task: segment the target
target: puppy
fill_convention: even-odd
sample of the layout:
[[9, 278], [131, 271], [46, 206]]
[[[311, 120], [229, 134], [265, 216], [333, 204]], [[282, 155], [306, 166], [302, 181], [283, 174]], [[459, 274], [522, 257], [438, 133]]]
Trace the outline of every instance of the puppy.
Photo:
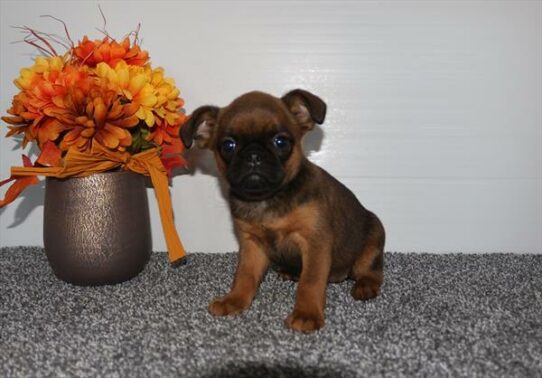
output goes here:
[[323, 327], [327, 284], [351, 278], [355, 281], [351, 294], [356, 300], [364, 300], [376, 297], [383, 282], [383, 252], [386, 232], [377, 216], [363, 207], [352, 192], [324, 170], [309, 161], [304, 155], [302, 149], [302, 137], [317, 124], [323, 124], [327, 105], [318, 97], [304, 90], [296, 89], [279, 98], [260, 92], [250, 92], [239, 97], [226, 107], [203, 106], [195, 110], [189, 120], [181, 129], [181, 139], [187, 148], [194, 142], [198, 147], [210, 149], [214, 154], [218, 169], [225, 178], [229, 188], [229, 202], [235, 230], [240, 246], [238, 264], [231, 291], [226, 295], [211, 302], [208, 309], [215, 316], [238, 314], [249, 307], [268, 268], [272, 266], [285, 278], [298, 281], [295, 306], [286, 321], [288, 328], [309, 333]]

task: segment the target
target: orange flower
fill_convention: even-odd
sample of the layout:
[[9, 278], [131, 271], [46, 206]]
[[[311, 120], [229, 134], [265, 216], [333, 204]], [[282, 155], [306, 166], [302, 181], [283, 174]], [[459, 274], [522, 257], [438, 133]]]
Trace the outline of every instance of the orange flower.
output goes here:
[[148, 141], [152, 141], [159, 145], [165, 144], [171, 144], [174, 139], [178, 139], [181, 126], [184, 122], [186, 120], [186, 116], [182, 113], [177, 113], [178, 117], [175, 124], [170, 124], [165, 120], [157, 117], [155, 124], [147, 138]]
[[75, 57], [78, 61], [91, 67], [94, 67], [100, 63], [103, 62], [114, 68], [119, 62], [123, 61], [130, 65], [143, 66], [148, 62], [149, 58], [148, 52], [142, 49], [135, 43], [131, 45], [129, 38], [125, 38], [120, 44], [116, 41], [106, 36], [103, 40], [90, 41], [86, 35], [73, 50]]
[[3, 121], [13, 126], [8, 126], [9, 131], [6, 135], [6, 137], [23, 134], [22, 147], [25, 148], [28, 142], [34, 139], [30, 127], [34, 120], [34, 114], [28, 112], [24, 104], [26, 102], [24, 93], [20, 93], [15, 95], [12, 101], [12, 106], [6, 112], [12, 116], [5, 116], [1, 117]]
[[135, 114], [137, 110], [137, 105], [130, 103], [125, 104], [111, 91], [102, 94], [100, 90], [93, 90], [83, 99], [87, 102], [84, 106], [78, 103], [80, 99], [73, 99], [65, 102], [69, 105], [63, 117], [65, 121], [69, 125], [70, 131], [64, 136], [60, 145], [60, 150], [67, 150], [72, 147], [82, 152], [91, 150], [93, 140], [112, 150], [125, 151], [132, 143], [132, 137], [129, 129], [137, 125], [140, 121]]
[[37, 140], [40, 148], [48, 141], [55, 141], [66, 127], [57, 119], [53, 118], [49, 115], [59, 112], [62, 106], [62, 99], [68, 91], [78, 88], [88, 89], [90, 85], [90, 81], [87, 70], [82, 67], [64, 66], [58, 62], [59, 57], [46, 59], [40, 57], [32, 67], [21, 70], [21, 76], [14, 82], [23, 90], [13, 98], [12, 107], [7, 111], [13, 117], [1, 117], [4, 121], [13, 126], [9, 127], [8, 136], [24, 134], [22, 144], [24, 148], [29, 141]]
[[181, 167], [185, 167], [188, 165], [185, 159], [181, 155], [185, 148], [179, 137], [172, 140], [171, 144], [164, 144], [161, 149], [160, 159], [169, 176], [171, 176], [172, 172], [175, 168]]

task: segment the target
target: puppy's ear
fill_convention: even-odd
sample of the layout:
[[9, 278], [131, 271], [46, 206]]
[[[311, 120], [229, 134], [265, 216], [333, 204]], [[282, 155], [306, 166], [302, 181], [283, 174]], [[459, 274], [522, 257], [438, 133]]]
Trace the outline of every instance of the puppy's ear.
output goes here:
[[324, 101], [317, 96], [307, 91], [300, 89], [295, 89], [284, 95], [281, 99], [285, 104], [298, 122], [305, 131], [309, 131], [314, 127], [315, 123], [322, 124], [325, 118], [327, 106]]
[[192, 145], [193, 140], [195, 140], [196, 144], [199, 148], [207, 148], [217, 121], [218, 114], [220, 109], [215, 106], [208, 105], [197, 108], [192, 114], [187, 122], [181, 127], [180, 136], [184, 145], [188, 148]]

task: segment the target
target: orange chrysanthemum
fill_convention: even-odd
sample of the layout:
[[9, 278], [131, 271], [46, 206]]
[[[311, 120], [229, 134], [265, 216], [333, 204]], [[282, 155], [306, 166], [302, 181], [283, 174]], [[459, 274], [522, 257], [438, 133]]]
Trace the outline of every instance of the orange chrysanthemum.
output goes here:
[[99, 90], [93, 89], [84, 97], [69, 95], [65, 102], [66, 106], [63, 110], [63, 113], [58, 115], [69, 130], [64, 136], [60, 145], [60, 150], [67, 151], [71, 146], [80, 151], [90, 151], [94, 140], [106, 147], [113, 150], [124, 151], [132, 142], [132, 137], [129, 129], [137, 125], [140, 121], [135, 114], [138, 106], [132, 103], [124, 104], [116, 97], [114, 92], [103, 93]]
[[148, 62], [149, 58], [148, 52], [142, 49], [136, 44], [131, 44], [129, 38], [126, 38], [120, 43], [108, 37], [101, 40], [90, 41], [86, 35], [73, 50], [74, 56], [78, 61], [91, 67], [95, 67], [100, 63], [105, 63], [114, 68], [119, 62], [124, 61], [129, 65], [142, 66]]
[[[83, 67], [66, 66], [53, 64], [57, 57], [49, 59], [51, 64], [46, 65], [43, 58], [38, 58], [35, 65], [28, 69], [23, 69], [20, 78], [16, 80], [17, 85], [23, 90], [14, 97], [11, 108], [7, 112], [13, 116], [1, 118], [11, 126], [7, 136], [23, 134], [23, 148], [29, 141], [37, 140], [40, 149], [48, 141], [54, 141], [58, 139], [62, 131], [66, 129], [66, 125], [52, 115], [61, 111], [63, 106], [63, 98], [69, 92], [79, 89], [86, 92], [90, 88], [91, 82], [88, 71]], [[44, 71], [43, 66], [49, 67]]]

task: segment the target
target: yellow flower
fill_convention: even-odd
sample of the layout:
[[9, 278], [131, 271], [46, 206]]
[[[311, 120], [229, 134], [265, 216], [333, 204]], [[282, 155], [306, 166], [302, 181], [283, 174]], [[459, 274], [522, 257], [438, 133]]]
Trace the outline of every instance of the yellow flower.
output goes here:
[[182, 107], [183, 103], [179, 98], [180, 92], [176, 86], [174, 80], [170, 78], [164, 78], [163, 72], [164, 72], [163, 68], [159, 67], [151, 71], [151, 82], [155, 89], [155, 92], [157, 96], [157, 102], [154, 107], [154, 111], [158, 116], [166, 121], [170, 125], [176, 125], [181, 116], [177, 111]]
[[34, 64], [30, 67], [21, 69], [19, 78], [14, 81], [15, 84], [19, 89], [24, 90], [32, 89], [34, 82], [44, 76], [46, 80], [49, 80], [48, 76], [52, 71], [55, 75], [61, 72], [64, 66], [64, 58], [59, 56], [49, 58], [43, 57], [36, 57]]
[[51, 71], [61, 71], [64, 65], [64, 59], [60, 56], [55, 56], [50, 58], [42, 57], [37, 57], [34, 64], [33, 68], [39, 73], [43, 73]]
[[151, 77], [148, 70], [143, 67], [137, 66], [128, 66], [124, 61], [120, 61], [113, 69], [105, 63], [98, 63], [96, 70], [97, 76], [106, 80], [108, 88], [116, 91], [119, 95], [123, 95], [129, 101], [139, 106], [135, 116], [144, 121], [151, 128], [155, 123], [155, 119], [152, 111], [158, 100], [154, 88], [151, 83]]

